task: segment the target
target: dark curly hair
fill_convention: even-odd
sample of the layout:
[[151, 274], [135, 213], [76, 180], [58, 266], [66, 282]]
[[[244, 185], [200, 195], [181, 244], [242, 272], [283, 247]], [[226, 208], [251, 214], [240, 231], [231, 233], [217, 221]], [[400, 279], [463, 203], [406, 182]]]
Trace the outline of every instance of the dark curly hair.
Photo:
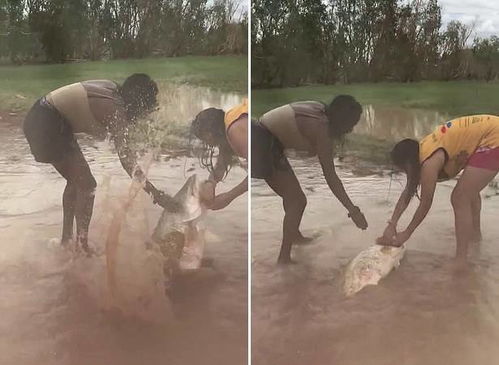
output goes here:
[[[218, 148], [219, 155], [222, 151], [233, 156], [232, 150], [227, 140], [224, 120], [225, 116], [225, 112], [223, 110], [215, 108], [208, 108], [199, 113], [192, 122], [191, 127], [191, 134], [198, 138], [202, 143], [202, 150], [199, 157], [200, 165], [205, 168], [211, 173], [214, 171], [213, 158], [215, 154], [215, 149]], [[223, 178], [226, 177], [232, 165], [228, 163]]]
[[410, 139], [404, 139], [395, 145], [390, 154], [393, 164], [399, 168], [405, 171], [408, 177], [408, 189], [409, 195], [408, 200], [410, 201], [413, 196], [417, 195], [417, 189], [419, 185], [420, 173], [421, 167], [419, 159], [419, 144], [416, 140]]
[[362, 111], [362, 107], [353, 96], [347, 95], [338, 95], [332, 100], [330, 104], [326, 106], [326, 112], [329, 122], [329, 133], [331, 137], [340, 138], [351, 131], [358, 122]]
[[124, 82], [119, 89], [120, 94], [122, 97], [125, 104], [127, 115], [131, 121], [135, 121], [139, 117], [152, 111], [157, 104], [157, 99], [158, 89], [157, 85], [147, 74], [141, 73], [136, 73], [128, 77]]

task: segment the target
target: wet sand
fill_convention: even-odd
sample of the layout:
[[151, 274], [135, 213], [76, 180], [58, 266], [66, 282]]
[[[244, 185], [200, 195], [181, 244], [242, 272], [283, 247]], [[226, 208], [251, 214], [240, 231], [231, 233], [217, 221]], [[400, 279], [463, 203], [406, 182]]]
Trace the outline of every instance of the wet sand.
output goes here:
[[[371, 364], [461, 364], [496, 363], [499, 358], [499, 285], [497, 281], [499, 250], [497, 217], [499, 198], [493, 197], [483, 200], [482, 217], [483, 242], [472, 249], [470, 272], [465, 275], [457, 275], [452, 264], [455, 248], [453, 220], [450, 196], [454, 181], [439, 184], [432, 209], [426, 219], [407, 244], [408, 249], [400, 267], [377, 286], [366, 288], [349, 300], [344, 297], [341, 290], [343, 270], [348, 262], [359, 252], [373, 243], [383, 230], [405, 181], [402, 176], [394, 177], [389, 191], [390, 179], [387, 172], [364, 169], [364, 175], [351, 175], [352, 165], [340, 165], [338, 171], [352, 200], [363, 210], [369, 223], [368, 231], [359, 231], [347, 216], [347, 212], [333, 196], [323, 178], [318, 162], [313, 159], [290, 159], [309, 201], [301, 225], [303, 234], [318, 237], [311, 245], [293, 247], [292, 257], [299, 263], [284, 267], [276, 265], [280, 243], [283, 212], [280, 199], [260, 180], [252, 180], [252, 321], [253, 363], [257, 365], [339, 364], [344, 365]], [[400, 224], [405, 227], [416, 207], [414, 200]], [[356, 171], [362, 170], [357, 162]]]
[[[63, 249], [56, 242], [62, 230], [62, 211], [61, 200], [65, 182], [50, 165], [35, 163], [18, 123], [1, 122], [0, 127], [0, 186], [0, 284], [2, 288], [0, 336], [0, 363], [5, 365], [54, 364], [68, 365], [107, 364], [246, 364], [247, 353], [247, 196], [241, 197], [223, 211], [209, 212], [205, 224], [207, 229], [205, 257], [213, 259], [213, 267], [204, 269], [200, 273], [180, 277], [169, 296], [157, 299], [167, 304], [161, 314], [161, 307], [146, 320], [131, 313], [124, 314], [110, 309], [107, 303], [104, 248], [112, 215], [127, 194], [130, 182], [110, 144], [80, 138], [80, 144], [98, 183], [94, 213], [90, 229], [89, 242], [98, 252], [97, 257], [87, 258]], [[162, 210], [146, 196], [142, 195], [130, 212], [120, 239], [122, 253], [121, 270], [134, 270], [127, 290], [133, 293], [134, 285], [143, 284], [153, 275], [152, 267], [137, 254], [143, 254], [143, 241], [152, 231]], [[152, 164], [149, 176], [158, 187], [170, 193], [176, 192], [191, 173], [208, 176], [206, 171], [200, 169], [197, 159], [166, 153]], [[195, 89], [187, 103], [178, 103], [175, 113], [181, 109], [186, 113], [170, 114], [171, 120], [187, 121], [204, 106], [232, 104], [238, 97], [212, 93], [208, 99], [194, 98], [202, 92]], [[236, 166], [219, 190], [224, 192], [245, 177], [246, 172]], [[154, 321], [156, 314], [158, 318], [164, 316], [166, 320]], [[178, 98], [186, 97], [177, 93]]]

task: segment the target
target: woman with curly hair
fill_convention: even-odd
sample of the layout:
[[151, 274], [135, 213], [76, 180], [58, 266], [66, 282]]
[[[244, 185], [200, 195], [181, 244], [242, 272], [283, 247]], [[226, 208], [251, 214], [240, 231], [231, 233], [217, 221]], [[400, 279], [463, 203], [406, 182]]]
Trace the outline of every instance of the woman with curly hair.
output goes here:
[[[200, 160], [203, 167], [207, 168], [210, 173], [210, 179], [216, 184], [224, 179], [229, 172], [234, 158], [239, 156], [247, 161], [248, 153], [248, 112], [247, 99], [240, 104], [226, 112], [220, 109], [214, 108], [209, 108], [202, 111], [196, 116], [191, 126], [191, 133], [195, 135], [203, 143], [202, 153]], [[230, 190], [226, 192], [216, 195], [209, 208], [213, 210], [223, 209], [239, 196], [245, 193], [248, 189], [248, 178], [246, 178]], [[214, 164], [214, 157], [217, 149], [218, 153]]]

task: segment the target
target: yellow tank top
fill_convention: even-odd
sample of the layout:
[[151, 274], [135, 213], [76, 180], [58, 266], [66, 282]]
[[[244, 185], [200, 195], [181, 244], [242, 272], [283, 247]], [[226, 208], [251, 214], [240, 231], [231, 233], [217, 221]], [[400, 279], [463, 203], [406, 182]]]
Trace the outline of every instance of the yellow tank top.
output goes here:
[[245, 98], [242, 103], [226, 112], [224, 120], [226, 131], [228, 130], [230, 126], [244, 114], [248, 114], [248, 100]]
[[437, 127], [432, 133], [421, 140], [420, 145], [420, 162], [422, 163], [432, 155], [437, 149], [443, 149], [447, 155], [447, 160], [444, 166], [443, 171], [448, 178], [456, 176], [464, 167], [468, 159], [477, 149], [484, 148], [494, 148], [499, 147], [499, 117], [491, 115], [474, 115], [457, 118], [449, 121], [444, 124]]

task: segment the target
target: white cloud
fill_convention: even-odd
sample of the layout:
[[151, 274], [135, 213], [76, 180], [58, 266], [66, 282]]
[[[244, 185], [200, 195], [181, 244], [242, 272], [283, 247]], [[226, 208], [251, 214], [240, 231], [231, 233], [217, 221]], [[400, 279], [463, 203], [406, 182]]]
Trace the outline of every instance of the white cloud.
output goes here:
[[444, 28], [451, 20], [458, 20], [465, 24], [474, 26], [474, 32], [471, 38], [478, 37], [488, 37], [492, 35], [496, 35], [499, 36], [499, 0], [439, 0], [442, 10], [442, 20]]

